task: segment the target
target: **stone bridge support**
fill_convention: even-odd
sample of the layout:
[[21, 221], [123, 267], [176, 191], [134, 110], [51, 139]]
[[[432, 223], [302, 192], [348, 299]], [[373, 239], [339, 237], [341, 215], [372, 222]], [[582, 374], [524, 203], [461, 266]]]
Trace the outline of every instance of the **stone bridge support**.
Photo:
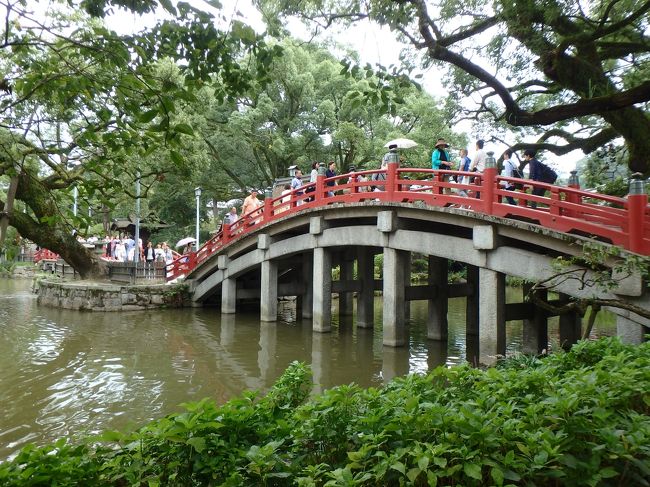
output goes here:
[[448, 260], [446, 259], [433, 256], [428, 256], [428, 284], [436, 289], [435, 293], [428, 301], [427, 337], [432, 340], [442, 340], [446, 341], [448, 337], [448, 292], [449, 288], [448, 283]]
[[[448, 299], [466, 297], [467, 361], [489, 364], [506, 351], [506, 321], [523, 320], [523, 351], [537, 354], [548, 348], [548, 313], [529, 300], [505, 304], [505, 275], [509, 274], [525, 280], [552, 278], [551, 254], [538, 251], [543, 248], [562, 254], [574, 250], [562, 239], [497, 224], [493, 220], [469, 221], [471, 216], [436, 214], [425, 208], [373, 207], [333, 208], [332, 214], [319, 213], [296, 216], [295, 221], [278, 222], [278, 226], [236, 243], [205, 263], [205, 267], [197, 271], [191, 288], [197, 302], [211, 302], [220, 297], [222, 315], [226, 317], [236, 312], [237, 300], [259, 298], [261, 322], [277, 321], [278, 296], [298, 296], [297, 315], [312, 320], [312, 330], [319, 333], [331, 331], [333, 291], [339, 295], [340, 324], [347, 323], [354, 312], [353, 300], [356, 292], [356, 330], [371, 337], [374, 324], [374, 290], [383, 290], [383, 343], [387, 348], [407, 345], [410, 300], [427, 300], [427, 335], [433, 348], [446, 346], [449, 334]], [[630, 342], [640, 342], [650, 323], [634, 315], [616, 311], [619, 336]], [[648, 303], [643, 278], [634, 275], [624, 277], [612, 297], [628, 297], [639, 304]], [[560, 316], [560, 343], [566, 349], [581, 337], [581, 317], [574, 312]], [[428, 261], [427, 284], [410, 285], [411, 255], [425, 255]], [[449, 260], [464, 263], [467, 269], [467, 283], [447, 284]], [[552, 289], [561, 294], [557, 303], [584, 296], [585, 292], [570, 284], [562, 283]], [[374, 274], [374, 256], [383, 252], [382, 280], [376, 280]], [[391, 366], [387, 359], [385, 375], [390, 376], [404, 365], [397, 358]], [[332, 265], [340, 265], [340, 280], [332, 282]], [[538, 291], [538, 297], [548, 299], [547, 291]], [[531, 235], [537, 235], [535, 241], [527, 242]]]
[[357, 251], [357, 272], [360, 285], [360, 289], [357, 295], [357, 327], [366, 328], [370, 328], [374, 327], [374, 253], [370, 247], [359, 247]]
[[332, 264], [332, 258], [331, 251], [326, 248], [318, 247], [313, 250], [313, 278], [312, 282], [313, 288], [313, 311], [312, 322], [313, 330], [319, 332], [326, 332], [331, 330], [331, 298], [332, 280], [331, 276]]

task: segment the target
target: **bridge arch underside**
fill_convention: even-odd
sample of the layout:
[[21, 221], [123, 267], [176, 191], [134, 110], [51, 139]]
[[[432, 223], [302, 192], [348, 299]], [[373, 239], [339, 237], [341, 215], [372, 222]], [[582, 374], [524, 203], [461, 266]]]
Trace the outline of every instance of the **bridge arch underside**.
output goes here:
[[[478, 361], [490, 364], [497, 355], [505, 353], [505, 321], [524, 320], [524, 336], [528, 351], [538, 352], [547, 347], [547, 313], [529, 302], [505, 304], [505, 275], [529, 281], [549, 279], [555, 274], [552, 263], [557, 256], [578, 256], [586, 239], [549, 230], [532, 223], [508, 220], [455, 209], [422, 207], [415, 204], [378, 204], [370, 202], [353, 205], [332, 205], [275, 222], [225, 247], [194, 270], [188, 277], [196, 303], [220, 303], [222, 313], [235, 313], [238, 301], [259, 300], [261, 321], [275, 321], [277, 316], [277, 297], [298, 296], [298, 314], [312, 319], [314, 331], [326, 332], [331, 328], [331, 293], [338, 293], [340, 314], [353, 314], [353, 295], [357, 300], [357, 326], [370, 327], [374, 324], [372, 300], [375, 290], [383, 290], [383, 341], [385, 345], [400, 346], [406, 343], [405, 325], [408, 315], [408, 300], [427, 300], [429, 305], [427, 332], [429, 338], [439, 340], [447, 339], [447, 298], [467, 296], [467, 333], [479, 336]], [[622, 280], [616, 294], [584, 286], [576, 279], [551, 282], [562, 300], [591, 297], [621, 298], [647, 308], [650, 302], [638, 275]], [[637, 315], [614, 310], [618, 316], [619, 333], [630, 341], [641, 341], [650, 323]], [[560, 339], [567, 346], [580, 337], [581, 319], [577, 314], [560, 315]], [[414, 253], [428, 261], [428, 283], [413, 287], [410, 282], [410, 262]], [[466, 283], [447, 285], [448, 261], [467, 264]], [[374, 256], [383, 254], [382, 279], [374, 277]], [[331, 269], [338, 266], [340, 279], [332, 282]]]

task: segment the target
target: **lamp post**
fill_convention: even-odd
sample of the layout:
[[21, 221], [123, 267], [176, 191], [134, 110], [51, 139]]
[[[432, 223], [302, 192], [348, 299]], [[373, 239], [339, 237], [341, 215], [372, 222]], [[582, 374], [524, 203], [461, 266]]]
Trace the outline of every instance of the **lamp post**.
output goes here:
[[74, 199], [73, 208], [73, 214], [76, 218], [78, 211], [78, 187], [75, 185], [73, 189], [73, 195]]
[[137, 264], [140, 258], [140, 247], [139, 243], [140, 239], [140, 173], [138, 170], [136, 177], [136, 183], [135, 187], [136, 191], [136, 208], [135, 234], [134, 238], [135, 242], [134, 261]]
[[199, 234], [200, 212], [200, 200], [202, 189], [200, 186], [195, 188], [194, 193], [195, 191], [196, 203], [196, 245], [195, 249], [198, 250], [199, 246]]

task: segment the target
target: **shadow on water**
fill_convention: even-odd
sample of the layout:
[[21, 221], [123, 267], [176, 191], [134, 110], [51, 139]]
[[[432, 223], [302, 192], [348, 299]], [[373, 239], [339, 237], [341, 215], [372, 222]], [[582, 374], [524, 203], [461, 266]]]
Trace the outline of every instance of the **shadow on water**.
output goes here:
[[[221, 403], [248, 388], [265, 392], [293, 360], [302, 361], [312, 365], [315, 393], [338, 384], [356, 383], [362, 386], [379, 386], [394, 377], [411, 372], [423, 373], [436, 366], [457, 364], [476, 354], [476, 341], [465, 337], [465, 303], [463, 298], [451, 299], [449, 305], [449, 338], [446, 343], [426, 339], [426, 302], [412, 302], [408, 334], [409, 347], [394, 348], [382, 346], [381, 299], [375, 301], [376, 327], [372, 329], [357, 328], [353, 317], [345, 317], [339, 322], [337, 309], [333, 310], [332, 333], [311, 333], [311, 321], [297, 319], [294, 302], [281, 302], [278, 323], [260, 323], [258, 310], [242, 310], [236, 315], [222, 315], [214, 308], [112, 313], [90, 313], [39, 307], [30, 289], [30, 281], [0, 280], [0, 398], [0, 458], [6, 458], [29, 442], [44, 444], [58, 438], [97, 433], [107, 429], [129, 429], [173, 411], [179, 411], [181, 403], [210, 397]], [[508, 323], [508, 354], [521, 349], [521, 322]], [[615, 333], [615, 324], [609, 319], [596, 327], [596, 333], [606, 335]], [[557, 320], [550, 320], [551, 344], [557, 343]], [[518, 290], [509, 290], [510, 301]]]

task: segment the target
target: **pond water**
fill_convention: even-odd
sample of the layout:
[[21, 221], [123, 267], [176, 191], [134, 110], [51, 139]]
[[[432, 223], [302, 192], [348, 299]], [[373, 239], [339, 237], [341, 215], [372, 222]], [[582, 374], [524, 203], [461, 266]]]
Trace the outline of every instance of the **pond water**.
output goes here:
[[[357, 329], [352, 321], [341, 323], [335, 322], [331, 334], [312, 333], [310, 321], [296, 321], [293, 302], [281, 303], [281, 320], [274, 324], [260, 323], [258, 310], [222, 316], [217, 309], [209, 308], [112, 313], [79, 312], [38, 306], [29, 280], [0, 280], [0, 459], [9, 457], [30, 441], [40, 445], [62, 437], [73, 438], [106, 430], [134, 428], [150, 420], [181, 409], [180, 403], [210, 397], [221, 403], [246, 389], [267, 390], [291, 361], [298, 360], [312, 365], [315, 383], [314, 392], [336, 385], [354, 382], [362, 386], [379, 386], [395, 376], [413, 372], [422, 372], [441, 364], [453, 365], [464, 361], [467, 349], [464, 324], [465, 306], [464, 298], [451, 299], [449, 307], [449, 338], [447, 343], [426, 340], [426, 302], [412, 302], [408, 347], [397, 348], [383, 347], [381, 329]], [[507, 326], [507, 353], [521, 350], [522, 322], [509, 322]], [[605, 316], [593, 331], [597, 335], [615, 335], [615, 325], [611, 317]], [[551, 348], [557, 341], [557, 320], [550, 320]], [[519, 300], [520, 290], [508, 289], [509, 302]], [[375, 301], [376, 319], [381, 323], [381, 297]]]

